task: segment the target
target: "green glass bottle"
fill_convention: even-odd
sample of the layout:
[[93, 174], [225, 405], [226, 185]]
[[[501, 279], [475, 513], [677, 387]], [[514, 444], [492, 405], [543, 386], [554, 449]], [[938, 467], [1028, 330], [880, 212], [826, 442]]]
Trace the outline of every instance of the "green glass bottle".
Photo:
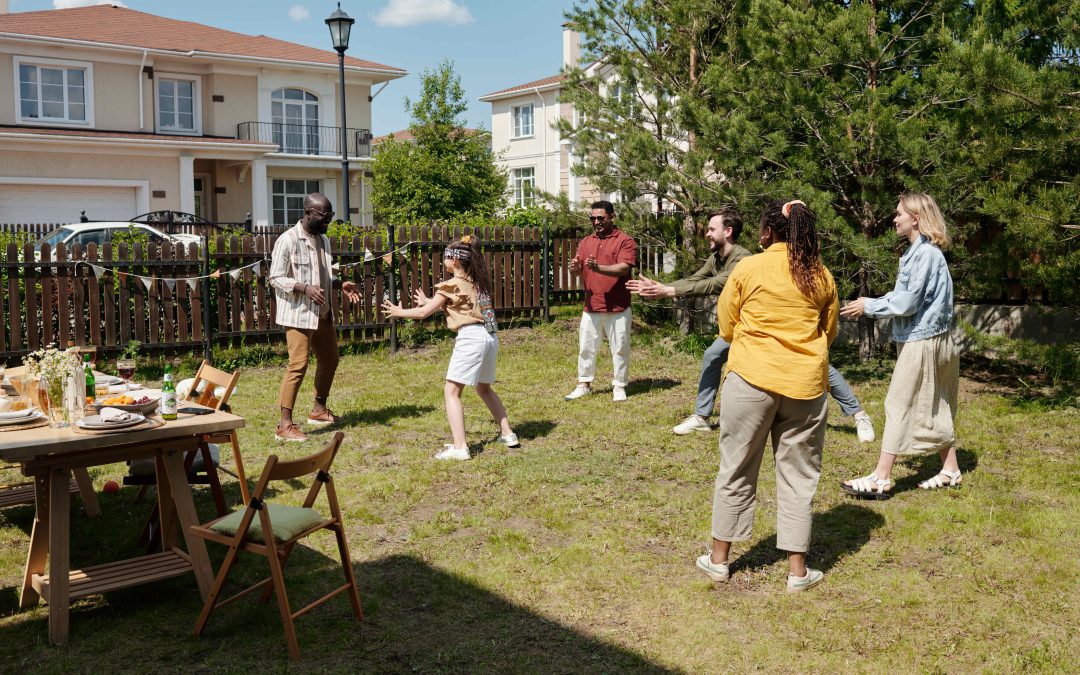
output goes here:
[[173, 378], [171, 365], [165, 364], [164, 379], [162, 387], [162, 392], [160, 404], [161, 416], [163, 420], [170, 421], [177, 419], [177, 397]]
[[96, 383], [95, 378], [90, 361], [90, 354], [84, 354], [85, 399], [85, 405], [89, 405], [95, 402]]

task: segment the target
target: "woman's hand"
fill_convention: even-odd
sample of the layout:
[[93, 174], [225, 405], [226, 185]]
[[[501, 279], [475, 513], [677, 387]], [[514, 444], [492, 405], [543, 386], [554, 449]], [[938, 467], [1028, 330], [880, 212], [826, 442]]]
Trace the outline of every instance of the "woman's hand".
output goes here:
[[865, 304], [868, 298], [860, 297], [855, 300], [847, 304], [840, 309], [841, 316], [848, 319], [857, 319], [865, 315]]
[[385, 299], [381, 306], [384, 313], [391, 318], [400, 318], [403, 314], [404, 310], [401, 304], [394, 304]]
[[417, 288], [414, 293], [414, 306], [420, 307], [426, 304], [429, 300], [428, 296], [425, 295], [421, 289]]

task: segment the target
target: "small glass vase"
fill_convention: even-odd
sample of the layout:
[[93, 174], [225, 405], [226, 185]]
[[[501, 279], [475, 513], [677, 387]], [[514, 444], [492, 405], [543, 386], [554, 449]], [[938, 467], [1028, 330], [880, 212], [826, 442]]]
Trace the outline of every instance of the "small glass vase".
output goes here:
[[71, 425], [71, 411], [67, 403], [67, 378], [59, 378], [43, 379], [41, 384], [48, 399], [48, 407], [49, 427], [54, 428], [65, 428]]

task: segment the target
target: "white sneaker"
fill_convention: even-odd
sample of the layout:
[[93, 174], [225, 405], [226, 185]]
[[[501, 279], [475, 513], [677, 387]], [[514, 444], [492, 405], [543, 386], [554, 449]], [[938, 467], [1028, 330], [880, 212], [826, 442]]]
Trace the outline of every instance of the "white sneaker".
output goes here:
[[434, 458], [438, 460], [457, 460], [462, 461], [471, 459], [470, 451], [467, 448], [461, 449], [455, 447], [451, 444], [446, 444], [445, 449], [437, 453]]
[[592, 393], [591, 387], [584, 383], [579, 383], [575, 389], [564, 397], [565, 400], [574, 400]]
[[711, 563], [711, 552], [707, 552], [696, 559], [696, 566], [711, 579], [716, 582], [727, 582], [729, 578], [729, 564], [726, 562], [721, 564]]
[[613, 401], [618, 402], [627, 401], [627, 395], [624, 387], [620, 386], [613, 386]]
[[510, 434], [500, 436], [500, 441], [509, 448], [513, 448], [520, 447], [520, 443], [518, 437], [515, 433], [511, 432]]
[[871, 443], [875, 441], [876, 437], [872, 421], [870, 417], [864, 412], [855, 416], [855, 420], [858, 439], [861, 443]]
[[787, 591], [791, 593], [804, 591], [815, 586], [822, 581], [824, 576], [821, 571], [807, 567], [807, 574], [803, 577], [797, 577], [791, 574], [787, 575]]
[[687, 435], [695, 431], [710, 432], [712, 428], [707, 418], [705, 418], [695, 413], [690, 415], [681, 423], [672, 429], [673, 433], [677, 435]]

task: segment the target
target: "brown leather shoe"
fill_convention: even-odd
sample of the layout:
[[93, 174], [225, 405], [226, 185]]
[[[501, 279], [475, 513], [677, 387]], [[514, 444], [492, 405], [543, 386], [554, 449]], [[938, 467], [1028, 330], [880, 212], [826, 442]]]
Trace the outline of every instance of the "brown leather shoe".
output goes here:
[[323, 426], [340, 423], [341, 422], [341, 418], [333, 414], [328, 408], [324, 408], [322, 411], [317, 413], [313, 411], [307, 419], [307, 423], [316, 426]]
[[307, 440], [307, 437], [295, 423], [284, 426], [278, 425], [275, 429], [275, 439], [279, 441], [286, 441], [303, 442]]

